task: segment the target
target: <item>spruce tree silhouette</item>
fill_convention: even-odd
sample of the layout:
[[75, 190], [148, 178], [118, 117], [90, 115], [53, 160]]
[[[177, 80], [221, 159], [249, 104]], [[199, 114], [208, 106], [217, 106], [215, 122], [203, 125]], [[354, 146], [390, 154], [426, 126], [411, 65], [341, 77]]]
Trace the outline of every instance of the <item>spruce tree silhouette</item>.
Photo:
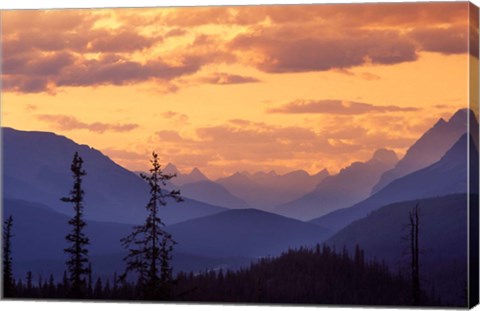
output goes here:
[[411, 261], [410, 266], [411, 270], [412, 292], [412, 300], [414, 305], [419, 305], [421, 296], [420, 279], [419, 251], [419, 237], [418, 239], [419, 231], [419, 206], [418, 204], [410, 211], [409, 216], [410, 242]]
[[74, 216], [67, 222], [73, 227], [71, 233], [67, 234], [66, 239], [70, 246], [63, 250], [70, 256], [66, 263], [69, 276], [70, 288], [68, 297], [78, 299], [85, 298], [87, 290], [86, 278], [89, 273], [88, 249], [85, 247], [89, 244], [89, 240], [85, 235], [83, 231], [86, 224], [83, 218], [83, 208], [84, 192], [82, 186], [82, 177], [87, 174], [83, 168], [83, 160], [79, 155], [76, 151], [71, 166], [71, 170], [74, 181], [73, 187], [70, 192], [70, 196], [61, 198], [62, 202], [72, 203], [74, 208]]
[[124, 280], [129, 272], [136, 272], [138, 279], [138, 284], [142, 297], [137, 298], [149, 300], [165, 300], [170, 298], [172, 277], [171, 258], [171, 253], [175, 242], [170, 234], [164, 230], [165, 225], [158, 215], [160, 207], [167, 205], [167, 200], [172, 199], [176, 202], [183, 201], [178, 190], [167, 191], [161, 187], [166, 186], [166, 182], [176, 176], [175, 174], [164, 174], [161, 169], [157, 155], [154, 151], [152, 154], [150, 175], [141, 174], [141, 177], [149, 184], [150, 190], [150, 198], [146, 207], [148, 215], [144, 224], [134, 227], [132, 233], [121, 240], [122, 245], [128, 250], [128, 255], [123, 259], [126, 263], [126, 271], [119, 277]]
[[13, 218], [11, 215], [4, 221], [3, 236], [3, 297], [14, 297], [14, 287], [15, 287], [13, 275], [12, 262], [11, 245], [12, 231], [11, 233], [13, 222]]

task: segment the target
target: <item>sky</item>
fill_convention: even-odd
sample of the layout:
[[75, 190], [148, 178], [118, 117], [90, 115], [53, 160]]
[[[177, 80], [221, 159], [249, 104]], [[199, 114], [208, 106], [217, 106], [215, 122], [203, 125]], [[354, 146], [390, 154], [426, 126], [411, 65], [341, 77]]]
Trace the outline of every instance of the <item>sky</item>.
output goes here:
[[51, 131], [100, 150], [116, 162], [131, 170], [146, 170], [151, 152], [156, 151], [164, 165], [172, 161], [183, 172], [197, 167], [213, 179], [240, 171], [276, 171], [281, 174], [301, 168], [313, 174], [325, 168], [333, 173], [355, 161], [367, 161], [379, 147], [394, 150], [399, 156], [441, 117], [448, 119], [456, 110], [467, 106], [469, 99], [469, 64], [479, 61], [469, 54], [469, 37], [478, 38], [478, 28], [469, 24], [469, 5], [465, 2], [450, 3], [411, 3], [171, 8], [2, 11], [2, 125], [22, 130]]

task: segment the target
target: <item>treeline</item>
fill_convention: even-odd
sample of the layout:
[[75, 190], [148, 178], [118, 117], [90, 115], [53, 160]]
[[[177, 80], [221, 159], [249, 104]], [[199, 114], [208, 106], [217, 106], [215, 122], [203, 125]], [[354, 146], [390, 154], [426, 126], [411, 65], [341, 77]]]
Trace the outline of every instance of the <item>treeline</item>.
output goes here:
[[[346, 251], [336, 252], [327, 246], [317, 245], [315, 249], [303, 248], [296, 250], [291, 250], [276, 258], [264, 258], [253, 264], [248, 268], [237, 271], [213, 272], [198, 275], [181, 273], [177, 276], [174, 297], [180, 301], [201, 302], [215, 301], [223, 302], [302, 304], [361, 305], [412, 305], [412, 299], [410, 283], [404, 278], [391, 274], [385, 264], [373, 261], [365, 262], [363, 251], [358, 246], [352, 257]], [[433, 300], [422, 292], [420, 305], [435, 305], [440, 302]]]
[[[235, 271], [214, 270], [202, 273], [179, 273], [173, 280], [169, 297], [160, 296], [143, 298], [144, 287], [140, 281], [128, 282], [115, 276], [112, 281], [99, 278], [94, 281], [89, 276], [86, 295], [82, 299], [127, 301], [136, 300], [196, 302], [251, 303], [354, 305], [413, 305], [410, 282], [398, 275], [392, 275], [385, 264], [374, 261], [365, 261], [363, 251], [357, 247], [354, 254], [349, 255], [346, 250], [338, 252], [326, 246], [317, 245], [314, 249], [304, 248], [290, 250], [278, 257], [260, 259], [249, 267]], [[60, 299], [68, 298], [71, 290], [71, 285], [66, 274], [61, 282], [56, 283], [52, 275], [46, 280], [31, 284], [31, 273], [24, 282], [20, 280], [16, 282], [13, 291], [15, 297], [24, 298]], [[442, 303], [421, 292], [420, 305], [439, 305]]]

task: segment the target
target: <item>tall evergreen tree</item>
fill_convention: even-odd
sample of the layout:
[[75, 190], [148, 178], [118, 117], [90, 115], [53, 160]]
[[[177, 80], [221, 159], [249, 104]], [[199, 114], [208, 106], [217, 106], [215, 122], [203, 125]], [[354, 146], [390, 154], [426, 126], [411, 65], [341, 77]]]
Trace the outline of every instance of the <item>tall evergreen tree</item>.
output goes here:
[[27, 295], [27, 297], [31, 295], [32, 295], [33, 289], [33, 276], [31, 271], [28, 271], [26, 277]]
[[83, 208], [84, 192], [82, 186], [82, 177], [86, 175], [86, 171], [82, 168], [83, 164], [83, 160], [79, 155], [76, 151], [71, 166], [71, 170], [74, 181], [73, 187], [70, 192], [70, 196], [61, 198], [62, 202], [72, 203], [74, 208], [74, 215], [68, 222], [72, 227], [72, 231], [65, 237], [70, 246], [63, 250], [70, 256], [66, 263], [69, 274], [69, 278], [71, 289], [70, 294], [71, 298], [84, 298], [86, 294], [86, 277], [89, 271], [88, 249], [85, 247], [89, 244], [89, 240], [85, 235], [83, 231], [86, 224], [83, 218]]
[[13, 297], [14, 295], [15, 281], [14, 283], [12, 264], [11, 244], [12, 232], [11, 233], [13, 222], [13, 218], [11, 215], [4, 221], [3, 236], [3, 297]]
[[175, 242], [170, 234], [164, 230], [165, 226], [158, 214], [160, 207], [167, 205], [167, 200], [171, 199], [176, 202], [182, 201], [179, 190], [174, 190], [168, 191], [163, 188], [168, 180], [176, 176], [175, 174], [164, 174], [159, 163], [157, 154], [152, 152], [150, 175], [141, 174], [141, 177], [149, 184], [150, 190], [150, 198], [146, 207], [148, 214], [145, 223], [139, 226], [135, 226], [132, 233], [121, 240], [122, 244], [128, 251], [128, 255], [123, 259], [126, 263], [126, 270], [122, 277], [124, 280], [128, 272], [136, 272], [138, 277], [138, 282], [140, 286], [143, 298], [148, 300], [161, 299], [168, 299], [169, 297], [171, 278], [171, 253]]
[[419, 240], [418, 236], [419, 234], [419, 208], [418, 204], [410, 211], [409, 216], [410, 242], [411, 261], [410, 264], [411, 271], [412, 293], [412, 298], [414, 306], [420, 304], [421, 291], [420, 284], [420, 276], [419, 253]]

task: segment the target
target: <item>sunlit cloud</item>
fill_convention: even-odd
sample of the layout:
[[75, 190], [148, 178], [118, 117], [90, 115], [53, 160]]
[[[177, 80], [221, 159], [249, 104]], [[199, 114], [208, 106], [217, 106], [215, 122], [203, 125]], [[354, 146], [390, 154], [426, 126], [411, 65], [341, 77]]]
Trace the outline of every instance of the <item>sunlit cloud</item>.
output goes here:
[[118, 132], [128, 132], [133, 130], [139, 127], [139, 125], [134, 123], [118, 124], [114, 124], [99, 122], [95, 122], [89, 123], [80, 121], [76, 117], [72, 116], [62, 115], [52, 115], [43, 114], [36, 116], [39, 120], [47, 122], [54, 128], [61, 130], [67, 130], [67, 131], [83, 129], [93, 132], [98, 133], [103, 133], [107, 131]]
[[221, 85], [237, 84], [252, 83], [260, 82], [260, 80], [256, 78], [252, 77], [225, 73], [215, 73], [205, 77], [201, 78], [200, 81], [205, 83]]
[[419, 110], [419, 108], [412, 107], [386, 106], [377, 106], [365, 103], [351, 101], [337, 100], [297, 100], [276, 108], [272, 108], [267, 110], [268, 113], [279, 113], [302, 114], [308, 113], [315, 114], [336, 114], [355, 115], [369, 113], [373, 112], [377, 113], [396, 112], [410, 112]]

